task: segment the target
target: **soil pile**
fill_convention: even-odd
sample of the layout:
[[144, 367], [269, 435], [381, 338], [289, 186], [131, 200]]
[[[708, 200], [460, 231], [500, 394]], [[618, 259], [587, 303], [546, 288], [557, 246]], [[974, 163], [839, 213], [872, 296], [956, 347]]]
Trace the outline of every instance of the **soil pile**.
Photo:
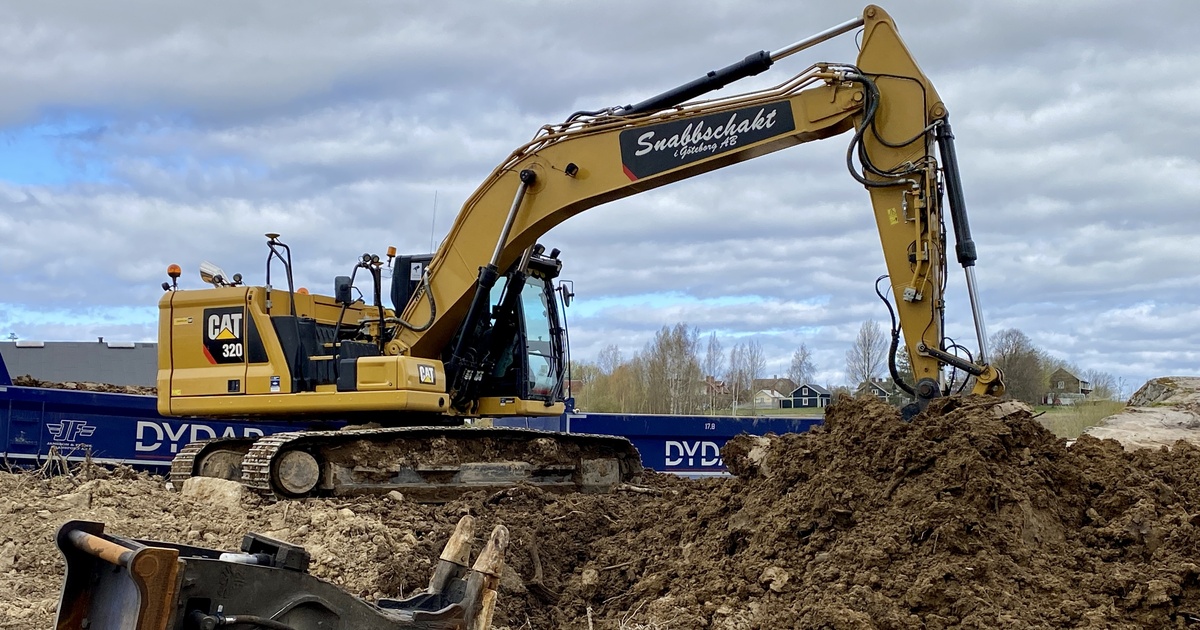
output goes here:
[[740, 628], [1109, 628], [1182, 627], [1200, 618], [1200, 449], [1184, 444], [1168, 449], [1125, 452], [1118, 443], [1084, 436], [1070, 447], [1041, 427], [1022, 404], [970, 398], [941, 401], [909, 424], [882, 402], [841, 400], [828, 410], [826, 425], [808, 434], [735, 439], [724, 451], [739, 478], [699, 481], [650, 474], [644, 491], [602, 495], [550, 495], [526, 486], [492, 495], [474, 494], [442, 506], [420, 505], [386, 496], [265, 503], [251, 496], [203, 500], [163, 490], [162, 480], [121, 471], [53, 478], [0, 474], [0, 628], [42, 628], [51, 623], [63, 565], [51, 543], [56, 526], [72, 517], [105, 521], [111, 533], [233, 549], [248, 529], [306, 546], [313, 554], [313, 572], [363, 597], [401, 596], [424, 586], [438, 553], [461, 513], [476, 515], [481, 536], [501, 521], [512, 533], [496, 626], [537, 629]]
[[1169, 450], [1125, 453], [1119, 444], [1085, 436], [1069, 448], [1033, 420], [1027, 406], [974, 398], [939, 401], [911, 423], [904, 423], [892, 408], [875, 402], [839, 402], [828, 411], [825, 426], [807, 435], [739, 439], [726, 447], [726, 461], [742, 480], [706, 488], [688, 488], [661, 512], [629, 524], [636, 533], [594, 557], [591, 567], [626, 565], [600, 574], [597, 584], [572, 583], [567, 601], [596, 604], [615, 597], [627, 600], [626, 610], [642, 604], [657, 619], [677, 619], [683, 627], [745, 628], [776, 627], [830, 628], [1167, 627], [1193, 620], [1200, 609], [1200, 515], [1200, 450], [1185, 443]]
[[94, 392], [142, 395], [156, 395], [156, 387], [130, 385], [129, 386], [90, 382], [60, 382], [40, 380], [28, 375], [12, 377], [13, 385], [18, 386], [73, 390]]

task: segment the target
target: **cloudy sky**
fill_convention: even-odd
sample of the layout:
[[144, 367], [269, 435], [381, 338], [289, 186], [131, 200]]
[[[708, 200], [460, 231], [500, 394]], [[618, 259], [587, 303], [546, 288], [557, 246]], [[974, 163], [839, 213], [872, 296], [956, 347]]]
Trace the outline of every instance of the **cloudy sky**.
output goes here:
[[[444, 236], [461, 204], [493, 167], [545, 123], [559, 122], [573, 111], [633, 103], [763, 49], [774, 50], [861, 14], [854, 2], [623, 0], [603, 2], [203, 2], [43, 0], [0, 4], [0, 336], [34, 340], [153, 340], [163, 271], [170, 262], [185, 267], [184, 285], [199, 288], [196, 268], [206, 259], [261, 283], [266, 251], [263, 232], [280, 232], [293, 249], [299, 283], [324, 290], [365, 251], [426, 252]], [[1054, 356], [1122, 378], [1129, 390], [1152, 376], [1200, 373], [1200, 106], [1200, 21], [1191, 2], [1146, 2], [1136, 11], [1115, 0], [968, 2], [908, 0], [886, 8], [951, 111], [979, 261], [977, 272], [988, 329], [1019, 328]], [[844, 136], [794, 148], [592, 210], [554, 229], [541, 241], [561, 249], [578, 297], [569, 313], [575, 357], [590, 358], [608, 342], [634, 353], [663, 325], [682, 321], [719, 335], [727, 347], [756, 338], [768, 349], [768, 371], [785, 373], [792, 350], [802, 342], [814, 350], [819, 382], [838, 384], [844, 379], [845, 353], [863, 320], [888, 318], [872, 287], [884, 266], [866, 193], [844, 170]], [[771, 71], [725, 90], [729, 94], [782, 81], [817, 61], [854, 61], [855, 38], [845, 36], [779, 62]], [[975, 346], [961, 270], [952, 268], [947, 334]]]

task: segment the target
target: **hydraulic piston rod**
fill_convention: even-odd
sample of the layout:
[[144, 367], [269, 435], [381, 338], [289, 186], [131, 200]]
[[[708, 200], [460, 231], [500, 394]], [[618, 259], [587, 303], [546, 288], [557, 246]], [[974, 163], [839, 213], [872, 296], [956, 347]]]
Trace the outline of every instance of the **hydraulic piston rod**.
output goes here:
[[858, 28], [864, 25], [864, 19], [860, 17], [845, 22], [785, 47], [770, 53], [770, 60], [774, 62], [798, 52]]
[[979, 354], [976, 358], [977, 364], [986, 365], [988, 356], [987, 337], [978, 296], [974, 267], [977, 257], [975, 244], [972, 238], [966, 211], [965, 199], [954, 144], [954, 137], [948, 119], [943, 119], [936, 129], [936, 136], [943, 162], [943, 169], [950, 212], [955, 234], [957, 259], [965, 271], [969, 299], [979, 345]]
[[475, 293], [466, 316], [460, 329], [460, 334], [452, 355], [446, 366], [451, 388], [452, 405], [459, 407], [468, 403], [475, 394], [474, 388], [482, 378], [479, 363], [482, 342], [477, 331], [480, 323], [488, 314], [490, 294], [500, 275], [499, 263], [503, 249], [507, 242], [516, 218], [528, 189], [536, 180], [536, 172], [526, 169], [519, 172], [519, 184], [490, 261], [486, 266], [480, 267]]
[[768, 69], [776, 61], [860, 27], [864, 25], [864, 19], [860, 17], [848, 21], [789, 45], [774, 52], [760, 51], [749, 55], [740, 61], [715, 71], [710, 71], [704, 76], [633, 105], [622, 108], [615, 113], [626, 116], [650, 113], [678, 105], [701, 95], [721, 88], [735, 81], [758, 74]]

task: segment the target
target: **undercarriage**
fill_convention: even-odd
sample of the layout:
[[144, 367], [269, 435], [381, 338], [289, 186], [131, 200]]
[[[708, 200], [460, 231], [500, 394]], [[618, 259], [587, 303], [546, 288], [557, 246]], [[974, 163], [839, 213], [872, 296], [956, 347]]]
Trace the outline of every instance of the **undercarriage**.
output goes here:
[[237, 480], [257, 494], [274, 499], [399, 492], [414, 501], [435, 503], [449, 501], [469, 491], [494, 491], [520, 484], [530, 484], [549, 491], [605, 493], [637, 480], [642, 471], [639, 453], [627, 439], [613, 436], [559, 433], [520, 429], [467, 427], [413, 427], [279, 433], [255, 439], [233, 438], [199, 442], [186, 446], [173, 461], [170, 479], [179, 488], [190, 477], [201, 476]]

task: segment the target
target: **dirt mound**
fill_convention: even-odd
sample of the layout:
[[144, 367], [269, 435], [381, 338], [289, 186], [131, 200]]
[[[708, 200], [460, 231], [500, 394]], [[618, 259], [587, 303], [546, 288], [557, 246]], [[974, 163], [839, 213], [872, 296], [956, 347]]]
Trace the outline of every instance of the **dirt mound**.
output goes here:
[[128, 386], [89, 382], [59, 382], [39, 380], [29, 375], [12, 377], [13, 385], [18, 386], [73, 390], [95, 392], [143, 395], [156, 395], [156, 387], [151, 387], [131, 385]]
[[676, 618], [684, 627], [743, 628], [776, 627], [782, 622], [804, 628], [1087, 627], [1165, 627], [1200, 611], [1200, 540], [1196, 528], [1200, 496], [1200, 449], [1184, 446], [1168, 452], [1125, 453], [1118, 444], [1084, 437], [1070, 449], [1040, 426], [1022, 404], [973, 399], [940, 401], [910, 424], [882, 403], [841, 401], [829, 409], [824, 427], [806, 435], [738, 439], [726, 447], [727, 462], [743, 479], [711, 488], [690, 488], [662, 513], [646, 516], [628, 527], [638, 532], [594, 557], [593, 566], [630, 565], [604, 574], [594, 588], [579, 583], [567, 599], [593, 605], [622, 596], [661, 619]]
[[363, 597], [398, 596], [423, 586], [438, 552], [461, 513], [475, 514], [484, 533], [501, 521], [513, 532], [496, 623], [513, 628], [720, 628], [1130, 628], [1184, 626], [1200, 609], [1200, 449], [1184, 445], [1169, 450], [1126, 452], [1117, 443], [1084, 436], [1070, 448], [1041, 427], [1019, 403], [972, 398], [942, 401], [908, 424], [882, 402], [841, 400], [828, 410], [826, 425], [808, 434], [734, 439], [724, 455], [740, 478], [693, 481], [648, 474], [648, 491], [601, 495], [550, 495], [526, 486], [494, 495], [474, 494], [437, 507], [384, 497], [311, 500], [270, 504], [251, 497], [236, 505], [199, 504], [162, 489], [162, 480], [123, 472], [42, 480], [29, 475], [0, 475], [0, 628], [46, 628], [52, 617], [63, 565], [51, 543], [56, 526], [70, 518], [102, 519], [114, 533], [234, 549], [248, 529], [304, 545], [313, 553], [313, 572]]

